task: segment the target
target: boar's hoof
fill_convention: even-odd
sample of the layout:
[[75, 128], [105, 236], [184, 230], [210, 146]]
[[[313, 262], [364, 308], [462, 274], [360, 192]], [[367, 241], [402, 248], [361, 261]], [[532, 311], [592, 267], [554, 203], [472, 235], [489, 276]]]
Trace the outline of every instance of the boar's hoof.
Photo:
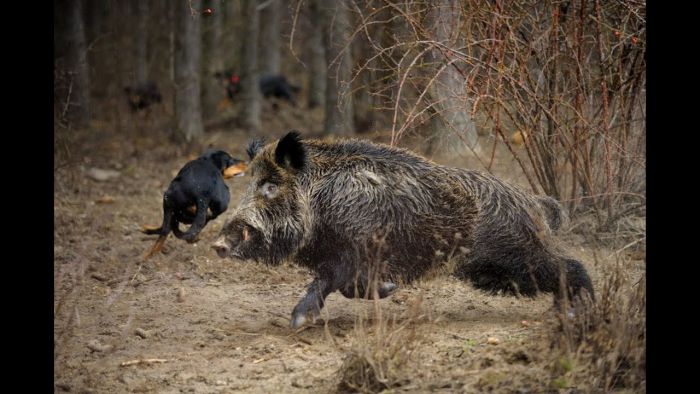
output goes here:
[[381, 298], [385, 298], [391, 295], [397, 289], [397, 285], [391, 282], [383, 282], [379, 288], [378, 291], [380, 299]]
[[[367, 285], [363, 283], [358, 283], [357, 286], [353, 284], [339, 290], [347, 298], [361, 298], [370, 299], [374, 297], [371, 291], [368, 293], [369, 290], [365, 290], [367, 287]], [[382, 299], [392, 295], [398, 286], [391, 282], [381, 282], [377, 289], [377, 294], [378, 298]]]
[[[339, 290], [343, 295], [348, 298], [372, 298], [372, 293], [367, 294], [366, 285], [361, 283], [356, 286], [352, 285]], [[397, 285], [391, 282], [382, 282], [377, 289], [377, 296], [380, 298], [384, 298], [388, 297], [394, 293], [398, 287]]]
[[292, 329], [296, 329], [302, 326], [311, 318], [311, 324], [315, 323], [319, 315], [319, 313], [315, 311], [297, 311], [296, 308], [292, 315], [290, 326]]
[[293, 316], [291, 322], [290, 326], [292, 329], [296, 329], [304, 325], [307, 319], [306, 316], [302, 315], [296, 315], [298, 316]]

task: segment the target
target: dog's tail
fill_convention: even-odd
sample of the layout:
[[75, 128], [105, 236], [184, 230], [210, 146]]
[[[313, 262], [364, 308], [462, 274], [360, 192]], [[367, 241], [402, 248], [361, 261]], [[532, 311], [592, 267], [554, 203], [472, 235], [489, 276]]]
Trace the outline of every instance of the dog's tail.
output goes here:
[[146, 225], [142, 225], [141, 230], [142, 233], [149, 235], [161, 234], [161, 231], [163, 227], [157, 227]]
[[197, 208], [195, 217], [193, 221], [188, 230], [183, 233], [179, 229], [176, 225], [173, 229], [174, 234], [177, 238], [185, 240], [189, 243], [193, 243], [196, 238], [207, 222], [207, 218], [208, 202], [201, 199], [197, 201], [196, 208]]
[[141, 230], [144, 234], [153, 235], [168, 235], [171, 231], [172, 226], [173, 214], [172, 209], [164, 204], [163, 207], [163, 221], [161, 226], [157, 227], [146, 225], [142, 225]]

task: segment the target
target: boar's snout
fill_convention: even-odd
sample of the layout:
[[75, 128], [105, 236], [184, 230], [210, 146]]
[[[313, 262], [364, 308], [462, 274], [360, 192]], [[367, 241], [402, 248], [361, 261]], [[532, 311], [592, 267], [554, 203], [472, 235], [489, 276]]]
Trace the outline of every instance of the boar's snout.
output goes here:
[[222, 230], [221, 234], [217, 240], [213, 242], [211, 246], [221, 258], [232, 257], [243, 259], [247, 259], [255, 256], [251, 255], [250, 251], [260, 247], [259, 243], [261, 239], [260, 233], [251, 226], [240, 220], [236, 219], [226, 224]]
[[217, 253], [221, 258], [225, 258], [229, 256], [230, 254], [230, 247], [226, 241], [225, 237], [221, 235], [211, 246]]

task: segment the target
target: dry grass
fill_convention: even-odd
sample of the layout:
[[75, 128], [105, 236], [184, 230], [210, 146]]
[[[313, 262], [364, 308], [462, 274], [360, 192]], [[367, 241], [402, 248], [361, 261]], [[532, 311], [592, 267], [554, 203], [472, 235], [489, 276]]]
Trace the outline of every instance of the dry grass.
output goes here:
[[[505, 364], [479, 373], [475, 388], [499, 392], [512, 392], [517, 389], [550, 391], [601, 392], [646, 392], [646, 300], [645, 273], [637, 274], [628, 255], [619, 252], [605, 262], [601, 262], [600, 281], [596, 287], [596, 300], [572, 305], [561, 312], [553, 308], [543, 324], [534, 328], [524, 347], [501, 348], [500, 362]], [[421, 310], [421, 303], [418, 299], [400, 316], [388, 316], [377, 301], [370, 316], [360, 315], [350, 336], [349, 345], [343, 349], [346, 358], [337, 373], [337, 392], [375, 393], [407, 387], [432, 387], [429, 381], [417, 381], [417, 372], [426, 366], [421, 363], [427, 355], [422, 344], [427, 334], [418, 331], [427, 318], [427, 326], [435, 326], [441, 318], [427, 317]], [[468, 366], [494, 364], [492, 352], [469, 354]], [[528, 369], [509, 368], [510, 358], [526, 357]], [[491, 375], [495, 376], [496, 383], [488, 384]], [[457, 384], [470, 384], [466, 381]]]
[[618, 257], [614, 265], [603, 269], [604, 278], [598, 289], [596, 302], [574, 306], [574, 315], [565, 312], [553, 314], [540, 334], [542, 340], [536, 342], [535, 351], [544, 352], [543, 367], [549, 370], [551, 378], [550, 386], [554, 389], [576, 388], [589, 392], [610, 392], [622, 390], [631, 390], [635, 392], [644, 392], [646, 383], [646, 290], [645, 286], [646, 274], [634, 278], [624, 266], [630, 261]]
[[345, 359], [338, 372], [339, 382], [336, 389], [342, 393], [349, 392], [372, 393], [398, 387], [410, 381], [411, 363], [413, 355], [419, 343], [419, 335], [416, 328], [416, 322], [426, 317], [420, 313], [421, 300], [417, 299], [401, 316], [387, 317], [376, 301], [373, 316], [370, 320], [367, 316], [360, 315], [357, 319], [351, 337], [350, 345], [345, 350]]

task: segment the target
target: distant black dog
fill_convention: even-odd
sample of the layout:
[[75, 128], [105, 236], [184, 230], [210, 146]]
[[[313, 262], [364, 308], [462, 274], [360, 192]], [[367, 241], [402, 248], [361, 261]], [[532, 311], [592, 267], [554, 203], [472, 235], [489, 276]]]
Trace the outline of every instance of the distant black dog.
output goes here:
[[283, 99], [288, 100], [292, 105], [296, 106], [296, 101], [294, 97], [294, 94], [299, 92], [299, 87], [294, 86], [289, 83], [283, 75], [266, 75], [260, 77], [259, 83], [261, 91], [264, 97], [272, 96]]
[[[232, 157], [224, 151], [210, 149], [198, 158], [187, 163], [179, 172], [173, 180], [164, 194], [163, 203], [164, 218], [161, 227], [143, 226], [143, 232], [147, 234], [159, 234], [159, 239], [145, 257], [148, 258], [160, 251], [168, 234], [172, 231], [176, 237], [192, 243], [207, 223], [217, 217], [227, 209], [230, 197], [228, 186], [224, 182], [225, 178], [242, 175], [246, 168], [246, 163]], [[179, 227], [179, 223], [191, 225], [186, 232], [182, 232]]]
[[133, 113], [147, 108], [153, 104], [159, 103], [163, 100], [161, 94], [156, 84], [152, 80], [144, 83], [133, 86], [128, 86], [124, 88], [124, 92], [128, 95], [128, 102]]
[[[291, 85], [283, 75], [264, 75], [259, 78], [259, 84], [260, 90], [265, 98], [272, 96], [289, 101], [292, 105], [296, 106], [296, 101], [294, 95], [299, 92], [300, 88], [296, 86]], [[240, 77], [234, 73], [228, 71], [215, 73], [215, 77], [226, 81], [227, 96], [232, 100], [241, 91], [240, 81]]]

